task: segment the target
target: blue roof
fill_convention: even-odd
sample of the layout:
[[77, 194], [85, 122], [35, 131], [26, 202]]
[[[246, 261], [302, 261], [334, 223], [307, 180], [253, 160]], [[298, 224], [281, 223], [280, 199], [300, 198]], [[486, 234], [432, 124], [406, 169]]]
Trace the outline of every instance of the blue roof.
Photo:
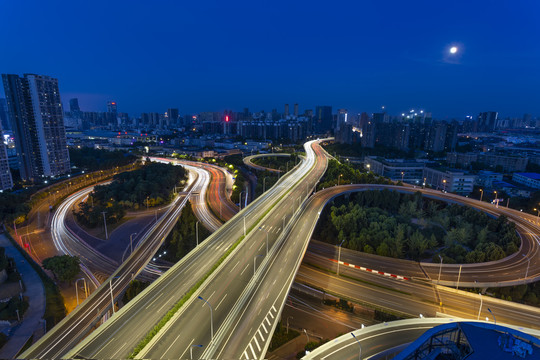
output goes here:
[[514, 173], [518, 175], [519, 175], [535, 180], [540, 180], [540, 174], [536, 173]]

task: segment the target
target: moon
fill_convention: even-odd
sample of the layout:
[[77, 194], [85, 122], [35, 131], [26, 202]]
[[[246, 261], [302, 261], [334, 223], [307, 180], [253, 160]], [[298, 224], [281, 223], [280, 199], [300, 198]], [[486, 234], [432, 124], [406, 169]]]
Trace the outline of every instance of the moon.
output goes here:
[[450, 51], [451, 54], [456, 54], [458, 50], [458, 49], [456, 46], [452, 46], [449, 51]]

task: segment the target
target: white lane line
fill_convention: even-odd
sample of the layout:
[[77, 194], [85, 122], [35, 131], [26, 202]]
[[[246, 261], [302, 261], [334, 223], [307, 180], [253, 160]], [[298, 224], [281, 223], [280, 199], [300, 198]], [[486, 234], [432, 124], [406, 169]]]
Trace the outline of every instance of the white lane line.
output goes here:
[[261, 342], [262, 340], [264, 342], [265, 339], [262, 334], [260, 330], [259, 328], [258, 333], [261, 338]]
[[262, 243], [260, 247], [259, 246], [258, 251], [260, 251], [265, 244], [266, 243]]
[[270, 327], [271, 323], [270, 322], [266, 317], [265, 320], [268, 324]]
[[250, 250], [254, 244], [254, 243], [253, 241], [249, 247]]
[[268, 314], [273, 320], [275, 318], [273, 314], [270, 312]]
[[259, 352], [261, 351], [261, 349], [256, 336], [252, 339], [254, 340]]
[[111, 340], [106, 343], [104, 347], [106, 347], [115, 339], [114, 336]]
[[115, 355], [123, 349], [127, 344], [127, 342], [123, 344], [122, 347], [119, 348], [111, 357], [111, 358], [115, 358]]
[[268, 331], [265, 325], [263, 324], [265, 323], [261, 323], [262, 326], [266, 334], [268, 334]]
[[249, 264], [247, 265], [246, 266], [242, 271], [240, 274], [241, 275], [244, 273], [247, 268], [248, 268]]
[[[189, 349], [191, 345], [194, 341], [194, 340], [193, 338], [192, 340], [186, 349], [179, 358], [179, 359], [183, 359], [184, 357], [185, 352], [186, 354], [188, 347]], [[165, 355], [165, 354], [166, 353], [162, 354]]]
[[162, 293], [158, 296], [151, 302], [150, 303], [145, 309], [147, 309], [156, 301], [165, 293]]
[[272, 309], [272, 310], [277, 311], [274, 306], [273, 304]]
[[225, 295], [218, 304], [215, 309], [216, 310], [217, 310], [223, 301], [224, 301], [228, 294], [225, 294]]
[[247, 353], [247, 349], [243, 354], [245, 359], [248, 360], [249, 360], [249, 357]]
[[[169, 346], [163, 354], [164, 356], [167, 353], [176, 342], [180, 336], [180, 333], [175, 339]], [[192, 343], [194, 340], [193, 338]], [[190, 344], [191, 346], [191, 343]]]
[[257, 359], [256, 353], [255, 352], [251, 343], [250, 344], [249, 346], [253, 355], [253, 359]]
[[235, 270], [233, 269], [237, 268], [235, 267], [239, 265], [239, 260], [231, 270], [231, 272]]
[[167, 304], [168, 306], [168, 301], [166, 301], [158, 310], [157, 312], [159, 313]]
[[275, 279], [272, 284], [272, 285], [276, 285], [275, 284], [277, 280], [278, 279]]

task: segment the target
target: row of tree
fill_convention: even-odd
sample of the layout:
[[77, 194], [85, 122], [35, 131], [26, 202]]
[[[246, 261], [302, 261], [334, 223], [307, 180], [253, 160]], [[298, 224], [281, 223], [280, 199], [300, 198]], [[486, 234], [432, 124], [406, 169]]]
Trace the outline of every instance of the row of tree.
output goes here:
[[[161, 257], [165, 260], [175, 263], [181, 259], [196, 246], [197, 240], [197, 224], [198, 220], [195, 215], [192, 209], [191, 203], [188, 201], [182, 210], [181, 216], [176, 224], [165, 240], [159, 253], [166, 253]], [[198, 239], [199, 243], [206, 239], [211, 233], [202, 224], [198, 224]]]
[[116, 223], [124, 217], [127, 210], [135, 210], [163, 205], [173, 200], [175, 186], [186, 178], [186, 172], [183, 167], [170, 164], [154, 163], [147, 163], [146, 165], [136, 170], [115, 175], [111, 184], [97, 186], [86, 201], [80, 204], [78, 210], [73, 210], [77, 220], [89, 227], [94, 227], [102, 223], [104, 212], [108, 223]]
[[337, 185], [352, 184], [350, 183], [359, 184], [394, 184], [391, 180], [378, 176], [371, 172], [367, 172], [345, 163], [341, 163], [336, 160], [332, 159], [328, 161], [327, 170], [318, 185], [318, 190]]
[[69, 152], [71, 164], [77, 168], [84, 169], [91, 171], [107, 169], [124, 166], [134, 162], [137, 160], [137, 156], [128, 152], [117, 150], [113, 151], [84, 147], [82, 148], [69, 148]]
[[517, 251], [521, 242], [515, 230], [515, 225], [503, 216], [495, 219], [482, 212], [468, 207], [425, 198], [419, 193], [412, 195], [386, 190], [381, 191], [363, 191], [335, 199], [333, 205], [324, 210], [316, 232], [322, 241], [336, 244], [345, 241], [343, 246], [355, 250], [386, 256], [419, 260], [436, 252], [444, 256], [445, 263], [471, 263], [498, 260]]

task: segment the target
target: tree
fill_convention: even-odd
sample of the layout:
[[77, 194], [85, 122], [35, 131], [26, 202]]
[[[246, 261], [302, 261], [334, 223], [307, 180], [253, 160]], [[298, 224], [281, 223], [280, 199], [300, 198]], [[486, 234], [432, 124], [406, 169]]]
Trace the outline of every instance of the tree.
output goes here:
[[56, 256], [45, 259], [42, 263], [44, 268], [52, 271], [55, 277], [59, 280], [63, 282], [72, 282], [79, 273], [81, 271], [80, 266], [80, 259], [75, 256], [63, 255], [61, 256]]

